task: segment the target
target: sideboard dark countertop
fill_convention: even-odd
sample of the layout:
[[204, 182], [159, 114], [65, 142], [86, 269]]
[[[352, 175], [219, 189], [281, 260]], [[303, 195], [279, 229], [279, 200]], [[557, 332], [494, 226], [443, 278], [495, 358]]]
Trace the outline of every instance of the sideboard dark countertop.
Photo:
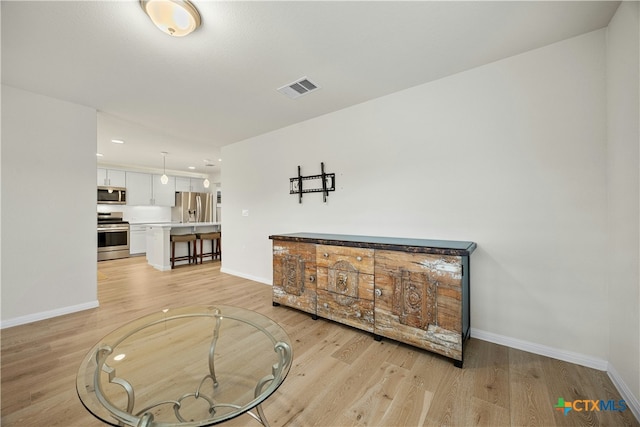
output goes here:
[[476, 243], [467, 241], [434, 240], [422, 239], [367, 236], [313, 233], [294, 233], [290, 234], [272, 235], [268, 238], [274, 240], [301, 242], [330, 245], [387, 250], [401, 250], [405, 252], [463, 256], [471, 254], [477, 247]]

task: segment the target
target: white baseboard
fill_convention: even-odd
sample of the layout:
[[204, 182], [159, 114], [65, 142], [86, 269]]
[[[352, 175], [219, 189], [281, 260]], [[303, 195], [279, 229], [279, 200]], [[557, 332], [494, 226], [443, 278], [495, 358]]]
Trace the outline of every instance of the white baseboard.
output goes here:
[[614, 385], [621, 395], [627, 405], [634, 415], [636, 419], [640, 422], [640, 400], [635, 396], [633, 394], [627, 385], [619, 374], [611, 364], [609, 364], [607, 371], [609, 377], [612, 381]]
[[478, 339], [537, 354], [603, 371], [607, 371], [608, 366], [608, 362], [605, 360], [569, 351], [559, 349], [518, 339], [500, 335], [472, 328], [471, 329], [471, 336]]
[[1, 321], [0, 325], [0, 329], [26, 324], [59, 316], [85, 310], [99, 307], [99, 303], [97, 299], [86, 303], [70, 306], [48, 311], [36, 313], [7, 320]]
[[221, 267], [220, 272], [232, 275], [250, 280], [258, 282], [269, 285], [272, 285], [272, 280], [250, 275], [240, 272], [228, 269], [224, 267]]
[[546, 346], [526, 341], [471, 328], [471, 336], [478, 339], [537, 354], [595, 369], [606, 372], [616, 388], [637, 420], [640, 420], [640, 403], [638, 399], [631, 391], [622, 378], [608, 361], [577, 353]]

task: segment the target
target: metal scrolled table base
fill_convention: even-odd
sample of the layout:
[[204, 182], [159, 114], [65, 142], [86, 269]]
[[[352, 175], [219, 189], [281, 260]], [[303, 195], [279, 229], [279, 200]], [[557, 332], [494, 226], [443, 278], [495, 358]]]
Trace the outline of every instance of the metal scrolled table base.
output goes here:
[[[241, 410], [244, 406], [228, 403], [215, 402], [214, 399], [201, 392], [206, 380], [211, 380], [213, 393], [218, 386], [218, 382], [215, 374], [215, 350], [223, 317], [221, 311], [216, 308], [213, 315], [217, 319], [208, 355], [209, 373], [203, 377], [195, 392], [187, 393], [176, 400], [168, 400], [157, 402], [142, 409], [135, 414], [132, 413], [135, 403], [135, 393], [133, 387], [127, 380], [117, 377], [116, 370], [105, 363], [107, 358], [113, 351], [112, 347], [105, 345], [96, 349], [95, 358], [97, 365], [94, 375], [95, 394], [100, 402], [118, 422], [120, 426], [147, 427], [155, 426], [153, 414], [149, 411], [160, 406], [169, 404], [173, 405], [175, 416], [179, 422], [188, 422], [180, 413], [182, 401], [188, 398], [203, 399], [209, 403], [209, 413], [213, 416], [216, 412], [216, 408], [227, 407]], [[278, 362], [272, 366], [272, 373], [260, 379], [255, 388], [254, 395], [256, 399], [261, 395], [265, 386], [280, 376], [284, 369], [290, 365], [292, 358], [292, 353], [290, 345], [284, 342], [277, 342], [274, 341], [274, 350], [278, 355]], [[122, 387], [127, 395], [127, 405], [126, 412], [114, 406], [105, 396], [102, 387], [101, 371], [108, 374], [109, 383], [116, 384]], [[143, 329], [168, 320], [190, 317], [204, 317], [211, 316], [204, 314], [178, 315], [156, 321], [138, 328], [127, 335], [123, 339]], [[250, 410], [243, 412], [249, 415], [265, 427], [270, 427], [261, 405], [257, 403], [255, 407], [257, 415]], [[247, 320], [235, 317], [223, 316], [227, 318], [242, 322], [250, 325], [270, 336], [268, 332], [261, 326]]]

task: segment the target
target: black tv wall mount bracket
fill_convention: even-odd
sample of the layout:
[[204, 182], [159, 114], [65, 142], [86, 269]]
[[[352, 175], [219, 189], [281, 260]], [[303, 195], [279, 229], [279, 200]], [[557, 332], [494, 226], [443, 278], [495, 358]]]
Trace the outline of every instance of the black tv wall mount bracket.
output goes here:
[[[305, 176], [301, 176], [301, 167], [298, 165], [298, 176], [290, 178], [290, 194], [298, 194], [299, 199], [299, 203], [302, 203], [302, 197], [304, 193], [323, 192], [323, 202], [326, 202], [328, 196], [330, 191], [335, 191], [335, 173], [325, 173], [324, 168], [324, 163], [321, 161], [321, 174], [317, 175]], [[320, 183], [312, 182], [316, 180], [320, 180]], [[305, 187], [312, 186], [312, 188], [307, 188]]]

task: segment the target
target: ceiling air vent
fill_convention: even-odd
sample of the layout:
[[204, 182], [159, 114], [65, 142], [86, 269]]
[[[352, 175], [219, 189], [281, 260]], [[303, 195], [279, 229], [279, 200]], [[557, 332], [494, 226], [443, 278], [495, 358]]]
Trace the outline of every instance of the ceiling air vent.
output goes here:
[[291, 99], [295, 99], [301, 96], [309, 93], [319, 89], [318, 85], [312, 82], [308, 78], [304, 77], [294, 82], [279, 88], [277, 90]]

